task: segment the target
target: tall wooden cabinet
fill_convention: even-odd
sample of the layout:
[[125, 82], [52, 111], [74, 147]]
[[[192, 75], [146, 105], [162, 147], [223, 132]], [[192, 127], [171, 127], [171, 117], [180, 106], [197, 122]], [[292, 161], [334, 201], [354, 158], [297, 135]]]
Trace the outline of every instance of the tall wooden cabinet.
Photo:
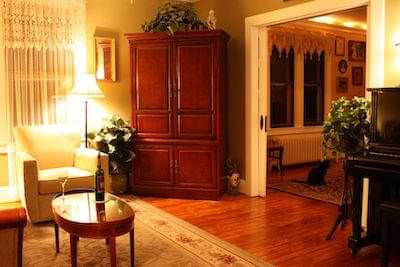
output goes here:
[[135, 146], [134, 174], [130, 186], [132, 192], [139, 195], [208, 199], [219, 199], [224, 190], [225, 130], [226, 47], [229, 37], [224, 31], [197, 31], [180, 33], [170, 36], [164, 33], [149, 33], [127, 34], [130, 47], [132, 104], [132, 125], [137, 131]]

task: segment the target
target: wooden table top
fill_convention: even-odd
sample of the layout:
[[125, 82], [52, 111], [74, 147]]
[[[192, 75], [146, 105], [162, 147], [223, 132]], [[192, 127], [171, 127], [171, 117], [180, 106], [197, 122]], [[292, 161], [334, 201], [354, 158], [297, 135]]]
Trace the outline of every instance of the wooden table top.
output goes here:
[[123, 200], [111, 194], [105, 193], [105, 203], [99, 203], [95, 201], [95, 194], [92, 192], [88, 193], [79, 193], [67, 194], [64, 197], [60, 196], [52, 200], [52, 207], [56, 223], [66, 231], [76, 235], [97, 238], [101, 238], [105, 236], [116, 236], [128, 232], [133, 227], [134, 213], [133, 209]]

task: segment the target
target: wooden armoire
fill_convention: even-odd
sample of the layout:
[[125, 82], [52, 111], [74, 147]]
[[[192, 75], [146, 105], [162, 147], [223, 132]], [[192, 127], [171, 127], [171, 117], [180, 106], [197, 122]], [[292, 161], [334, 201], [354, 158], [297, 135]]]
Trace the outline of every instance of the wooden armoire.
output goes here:
[[223, 30], [195, 31], [177, 33], [173, 36], [163, 33], [149, 33], [127, 34], [130, 47], [132, 106], [132, 126], [137, 130], [134, 144], [136, 155], [133, 166], [133, 178], [130, 182], [130, 190], [137, 195], [184, 198], [207, 199], [219, 199], [224, 191], [224, 168], [225, 164], [226, 120], [226, 48], [229, 37]]

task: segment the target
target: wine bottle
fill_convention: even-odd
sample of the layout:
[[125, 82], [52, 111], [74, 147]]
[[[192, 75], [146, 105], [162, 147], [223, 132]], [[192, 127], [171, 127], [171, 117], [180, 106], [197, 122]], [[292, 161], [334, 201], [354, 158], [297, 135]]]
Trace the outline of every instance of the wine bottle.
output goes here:
[[104, 172], [101, 166], [100, 152], [98, 153], [97, 162], [97, 169], [95, 175], [95, 197], [96, 201], [104, 201]]

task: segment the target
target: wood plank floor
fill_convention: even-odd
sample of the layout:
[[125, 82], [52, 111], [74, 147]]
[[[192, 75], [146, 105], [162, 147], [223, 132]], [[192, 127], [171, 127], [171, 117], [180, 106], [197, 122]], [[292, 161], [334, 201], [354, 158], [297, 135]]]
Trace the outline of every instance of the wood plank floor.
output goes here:
[[[351, 231], [351, 225], [350, 220], [346, 230], [337, 230], [331, 241], [325, 241], [325, 237], [331, 228], [337, 215], [337, 206], [331, 204], [296, 196], [268, 189], [266, 198], [253, 198], [242, 195], [238, 196], [224, 196], [221, 201], [183, 200], [179, 199], [141, 198], [147, 202], [170, 213], [255, 255], [261, 257], [266, 261], [278, 266], [380, 266], [380, 246], [374, 245], [364, 248], [353, 258], [347, 246], [347, 240]], [[393, 266], [400, 266], [399, 256], [391, 257]]]

